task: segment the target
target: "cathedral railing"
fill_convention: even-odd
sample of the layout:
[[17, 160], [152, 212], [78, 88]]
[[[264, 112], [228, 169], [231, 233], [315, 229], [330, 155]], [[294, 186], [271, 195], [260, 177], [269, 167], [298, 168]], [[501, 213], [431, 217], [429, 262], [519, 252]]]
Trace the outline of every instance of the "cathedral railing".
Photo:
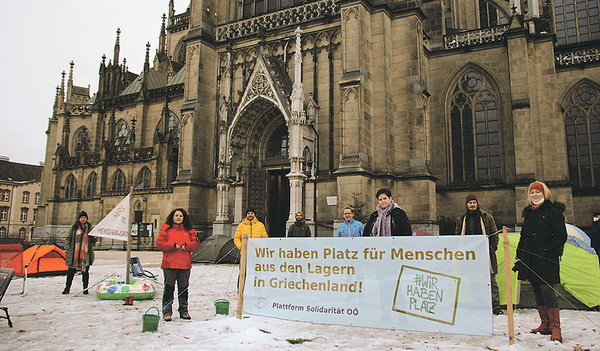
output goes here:
[[111, 163], [118, 163], [125, 162], [129, 161], [129, 152], [130, 151], [127, 150], [123, 151], [112, 151], [108, 152], [107, 157], [108, 162]]
[[72, 104], [68, 106], [68, 112], [72, 115], [87, 115], [91, 114], [91, 108], [92, 106], [88, 104]]
[[170, 24], [167, 29], [168, 29], [170, 33], [173, 33], [188, 29], [189, 28], [190, 18], [190, 14], [188, 10], [187, 12], [177, 15], [173, 16], [170, 21]]
[[461, 47], [485, 44], [491, 42], [504, 41], [504, 33], [508, 30], [509, 26], [507, 25], [493, 27], [477, 30], [458, 33], [444, 36], [445, 49], [453, 49]]
[[600, 47], [594, 48], [583, 48], [574, 50], [559, 52], [555, 53], [555, 62], [557, 67], [564, 67], [568, 66], [584, 64], [589, 63], [596, 63], [600, 62]]
[[306, 4], [248, 19], [216, 27], [216, 38], [218, 42], [234, 39], [256, 34], [262, 31], [267, 31], [299, 24], [340, 14], [340, 8], [334, 0], [322, 0]]
[[83, 157], [83, 165], [88, 166], [92, 166], [96, 165], [100, 163], [100, 154], [98, 153], [94, 153], [96, 154], [85, 154]]
[[148, 147], [146, 148], [135, 149], [134, 152], [134, 160], [138, 161], [151, 159], [153, 156], [154, 148], [152, 147]]
[[136, 100], [139, 95], [139, 93], [135, 93], [131, 94], [108, 98], [104, 99], [104, 108], [107, 108], [123, 106], [134, 104]]
[[60, 164], [61, 168], [67, 168], [65, 169], [74, 168], [80, 166], [80, 157], [78, 156], [62, 156], [60, 159]]
[[173, 97], [182, 96], [184, 92], [184, 84], [179, 84], [175, 85], [166, 86], [158, 89], [148, 90], [150, 100], [154, 101], [163, 99], [168, 97], [169, 98]]

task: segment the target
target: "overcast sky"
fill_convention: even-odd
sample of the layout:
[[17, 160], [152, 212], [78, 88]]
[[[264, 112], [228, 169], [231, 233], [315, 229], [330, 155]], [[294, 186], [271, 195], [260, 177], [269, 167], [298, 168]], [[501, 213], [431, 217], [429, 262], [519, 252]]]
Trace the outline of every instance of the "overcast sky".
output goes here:
[[[3, 70], [0, 86], [0, 155], [7, 156], [14, 162], [37, 164], [44, 159], [48, 121], [51, 116], [57, 86], [60, 82], [62, 70], [69, 72], [69, 62], [74, 61], [74, 86], [91, 87], [91, 94], [97, 92], [98, 71], [102, 55], [106, 54], [107, 60], [112, 59], [117, 27], [121, 29], [120, 52], [120, 62], [126, 57], [129, 70], [139, 74], [143, 69], [147, 41], [151, 44], [151, 61], [157, 46], [163, 13], [168, 13], [168, 0], [1, 0], [0, 5], [0, 66]], [[175, 0], [175, 14], [183, 13], [189, 4], [189, 0]]]

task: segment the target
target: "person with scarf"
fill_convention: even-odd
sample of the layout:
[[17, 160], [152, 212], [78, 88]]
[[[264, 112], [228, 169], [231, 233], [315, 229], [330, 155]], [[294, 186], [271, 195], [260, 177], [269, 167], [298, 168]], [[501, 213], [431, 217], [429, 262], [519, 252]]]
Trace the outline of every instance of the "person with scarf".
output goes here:
[[494, 315], [501, 315], [503, 312], [500, 306], [498, 285], [495, 278], [498, 271], [496, 252], [498, 246], [499, 238], [497, 234], [497, 227], [494, 219], [492, 215], [480, 209], [476, 195], [470, 194], [465, 198], [466, 211], [458, 217], [456, 224], [455, 235], [486, 235], [488, 238], [490, 261], [490, 279], [491, 287], [492, 307]]
[[156, 242], [158, 250], [163, 251], [163, 257], [161, 266], [164, 276], [164, 287], [162, 303], [163, 317], [165, 321], [172, 321], [172, 307], [174, 300], [175, 283], [177, 283], [178, 291], [178, 310], [181, 318], [188, 320], [192, 319], [188, 310], [188, 289], [191, 270], [191, 259], [192, 253], [199, 249], [200, 245], [190, 219], [186, 211], [182, 207], [174, 210], [168, 215], [165, 224], [161, 225], [161, 230]]
[[562, 342], [559, 307], [554, 285], [560, 283], [559, 268], [559, 261], [563, 253], [564, 245], [567, 239], [564, 214], [565, 205], [558, 202], [551, 202], [551, 193], [546, 184], [537, 181], [530, 184], [528, 192], [530, 203], [523, 210], [523, 222], [516, 254], [516, 262], [512, 271], [518, 271], [518, 280], [528, 280], [532, 287], [541, 323], [539, 327], [531, 330], [531, 333], [538, 333], [551, 336], [550, 340]]
[[65, 242], [66, 256], [66, 263], [68, 270], [65, 287], [62, 294], [69, 294], [74, 276], [77, 270], [82, 271], [83, 294], [89, 294], [88, 288], [89, 280], [89, 269], [94, 260], [94, 254], [93, 247], [96, 242], [96, 237], [88, 235], [91, 230], [91, 225], [88, 221], [88, 216], [85, 211], [81, 211], [76, 221], [71, 228]]
[[377, 210], [371, 214], [364, 230], [364, 236], [411, 236], [412, 234], [411, 226], [408, 218], [405, 212], [393, 201], [390, 189], [382, 188], [377, 191], [376, 196], [378, 203]]
[[292, 224], [288, 230], [288, 237], [311, 237], [311, 232], [309, 226], [305, 223], [304, 216], [303, 212], [299, 211], [295, 215], [296, 221]]

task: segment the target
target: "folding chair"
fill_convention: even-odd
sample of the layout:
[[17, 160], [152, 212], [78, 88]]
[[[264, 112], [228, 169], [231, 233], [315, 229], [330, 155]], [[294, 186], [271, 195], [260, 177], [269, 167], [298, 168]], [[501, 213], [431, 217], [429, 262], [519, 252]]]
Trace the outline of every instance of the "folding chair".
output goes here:
[[158, 277], [159, 276], [154, 274], [149, 271], [143, 269], [142, 265], [138, 257], [130, 257], [130, 266], [131, 274], [135, 277], [142, 277], [149, 278], [154, 280], [158, 278]]
[[[15, 270], [11, 268], [12, 269], [6, 268], [0, 268], [0, 303], [8, 287], [15, 272]], [[7, 316], [0, 316], [0, 318], [8, 320], [8, 324], [11, 329], [13, 327], [12, 322], [9, 315], [8, 307], [0, 307], [0, 310], [3, 310]]]

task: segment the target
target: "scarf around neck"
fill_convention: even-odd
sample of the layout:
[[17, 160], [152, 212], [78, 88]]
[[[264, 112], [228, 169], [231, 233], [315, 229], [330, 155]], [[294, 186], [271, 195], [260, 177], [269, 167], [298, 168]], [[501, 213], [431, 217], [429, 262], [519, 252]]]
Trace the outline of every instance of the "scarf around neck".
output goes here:
[[377, 208], [378, 216], [376, 221], [373, 227], [372, 236], [391, 236], [392, 232], [391, 225], [391, 213], [393, 209], [399, 207], [393, 200], [387, 208], [383, 209], [378, 205]]
[[75, 234], [74, 257], [73, 261], [73, 265], [76, 269], [83, 270], [88, 266], [87, 262], [88, 250], [88, 226], [84, 225], [83, 227], [79, 226]]

